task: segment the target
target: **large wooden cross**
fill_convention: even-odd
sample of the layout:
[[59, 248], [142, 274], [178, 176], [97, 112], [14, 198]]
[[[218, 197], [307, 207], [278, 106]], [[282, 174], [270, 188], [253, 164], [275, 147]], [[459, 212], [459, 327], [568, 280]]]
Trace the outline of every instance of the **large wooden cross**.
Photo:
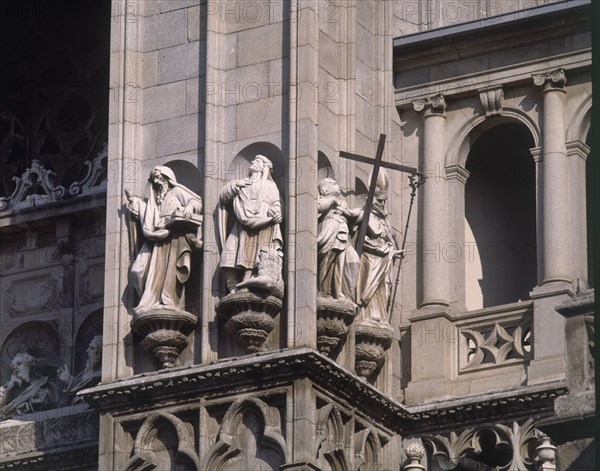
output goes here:
[[360, 225], [357, 237], [356, 251], [360, 257], [363, 250], [364, 241], [366, 234], [376, 188], [377, 181], [380, 168], [382, 167], [403, 172], [410, 173], [414, 176], [423, 177], [416, 168], [382, 161], [383, 152], [386, 138], [386, 134], [380, 134], [376, 155], [374, 159], [364, 156], [343, 151], [340, 151], [340, 157], [348, 159], [373, 165], [373, 169], [366, 203], [363, 218]]

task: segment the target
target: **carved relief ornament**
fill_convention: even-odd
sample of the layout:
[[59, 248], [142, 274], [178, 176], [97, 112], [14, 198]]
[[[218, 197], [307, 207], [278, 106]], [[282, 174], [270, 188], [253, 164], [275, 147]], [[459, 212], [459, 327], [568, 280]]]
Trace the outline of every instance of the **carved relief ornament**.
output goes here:
[[433, 96], [413, 101], [413, 107], [415, 111], [419, 112], [423, 112], [423, 115], [426, 116], [433, 114], [444, 115], [446, 108], [446, 103], [444, 95], [438, 94]]
[[544, 86], [544, 91], [552, 90], [556, 90], [565, 91], [565, 87], [567, 82], [566, 75], [564, 69], [561, 68], [556, 70], [544, 73], [545, 74], [533, 74], [533, 81], [536, 86]]
[[489, 87], [483, 88], [479, 90], [479, 97], [485, 112], [487, 118], [494, 116], [502, 115], [503, 112], [502, 107], [503, 107], [504, 93], [502, 86], [493, 86]]

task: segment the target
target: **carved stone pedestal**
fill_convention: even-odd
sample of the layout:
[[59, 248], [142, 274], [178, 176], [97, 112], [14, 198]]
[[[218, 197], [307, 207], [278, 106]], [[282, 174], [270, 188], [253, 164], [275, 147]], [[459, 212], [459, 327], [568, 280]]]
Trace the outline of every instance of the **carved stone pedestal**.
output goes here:
[[134, 315], [131, 325], [134, 336], [141, 338], [141, 344], [145, 349], [150, 350], [159, 361], [163, 368], [173, 367], [176, 359], [180, 354], [188, 345], [188, 336], [196, 326], [197, 320], [197, 316], [185, 311], [178, 311], [163, 309], [157, 309], [144, 313]]
[[317, 297], [317, 345], [320, 352], [326, 355], [330, 356], [332, 352], [336, 350], [345, 339], [348, 332], [348, 327], [353, 321], [356, 311], [356, 305], [349, 301], [338, 300], [331, 298]]
[[216, 307], [217, 312], [227, 320], [225, 327], [226, 332], [232, 335], [236, 341], [250, 352], [256, 352], [261, 349], [275, 325], [275, 318], [282, 309], [282, 300], [270, 295], [263, 297], [248, 291], [242, 291], [226, 295]]
[[361, 378], [365, 379], [371, 376], [384, 362], [385, 351], [391, 346], [394, 330], [388, 325], [376, 325], [368, 323], [356, 323], [355, 340], [355, 368], [356, 372]]

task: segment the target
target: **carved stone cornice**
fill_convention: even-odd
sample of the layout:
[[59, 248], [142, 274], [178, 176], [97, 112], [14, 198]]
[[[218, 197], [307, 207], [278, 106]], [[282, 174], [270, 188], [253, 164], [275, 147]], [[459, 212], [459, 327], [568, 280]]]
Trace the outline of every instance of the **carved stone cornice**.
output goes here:
[[532, 75], [534, 85], [544, 87], [543, 92], [551, 91], [558, 91], [567, 92], [565, 91], [567, 81], [566, 76], [564, 69], [560, 68], [559, 69], [541, 74], [536, 74]]
[[457, 181], [461, 183], [466, 184], [467, 181], [471, 173], [463, 167], [457, 164], [452, 164], [445, 167], [445, 171], [446, 177], [449, 181]]
[[440, 116], [445, 116], [446, 104], [445, 98], [443, 94], [438, 94], [422, 99], [413, 101], [413, 106], [414, 110], [418, 112], [422, 112], [423, 117], [435, 115]]
[[458, 423], [477, 423], [530, 416], [534, 414], [545, 416], [552, 414], [554, 398], [567, 392], [563, 382], [526, 387], [452, 401], [438, 402], [408, 407], [383, 394], [371, 385], [325, 356], [310, 348], [299, 348], [255, 354], [222, 360], [206, 365], [176, 368], [143, 374], [90, 388], [77, 393], [92, 407], [116, 415], [123, 415], [154, 409], [165, 403], [195, 399], [206, 396], [214, 397], [287, 386], [297, 379], [307, 378], [345, 407], [356, 408], [375, 422], [400, 434], [447, 428]]
[[488, 118], [493, 116], [502, 115], [502, 109], [503, 105], [504, 93], [502, 86], [495, 85], [495, 86], [486, 87], [479, 89], [479, 95], [481, 103], [485, 111], [486, 117]]
[[472, 425], [493, 422], [511, 421], [529, 418], [535, 415], [542, 417], [550, 416], [554, 413], [553, 406], [554, 401], [557, 397], [567, 394], [568, 390], [565, 381], [560, 381], [529, 386], [487, 394], [483, 394], [454, 400], [441, 401], [408, 407], [411, 420], [415, 421], [410, 434], [445, 431], [454, 427], [459, 423], [468, 423]]

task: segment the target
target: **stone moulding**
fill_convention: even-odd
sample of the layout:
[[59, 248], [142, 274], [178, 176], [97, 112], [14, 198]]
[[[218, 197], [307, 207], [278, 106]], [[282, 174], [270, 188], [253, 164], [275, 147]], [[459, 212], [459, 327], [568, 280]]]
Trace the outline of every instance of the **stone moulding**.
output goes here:
[[135, 336], [141, 338], [141, 344], [145, 349], [150, 350], [159, 361], [163, 368], [168, 368], [173, 367], [177, 358], [180, 354], [187, 346], [189, 342], [187, 337], [192, 331], [196, 325], [198, 318], [194, 315], [185, 311], [178, 311], [163, 309], [157, 309], [144, 313], [134, 315], [131, 324], [132, 330]]
[[479, 395], [456, 401], [445, 401], [408, 407], [385, 395], [327, 357], [310, 348], [303, 347], [255, 354], [221, 360], [210, 364], [175, 368], [152, 373], [146, 373], [87, 389], [78, 393], [87, 403], [96, 409], [118, 415], [155, 408], [157, 403], [176, 400], [185, 401], [205, 395], [233, 394], [289, 385], [296, 379], [308, 378], [317, 386], [335, 395], [337, 401], [347, 407], [356, 408], [382, 425], [401, 434], [432, 430], [443, 430], [458, 420], [465, 423], [507, 419], [537, 415], [552, 415], [554, 398], [567, 393], [564, 382], [559, 382], [507, 390], [485, 395]]
[[216, 307], [216, 311], [227, 320], [225, 327], [226, 332], [233, 336], [237, 343], [243, 346], [250, 352], [257, 352], [262, 349], [269, 335], [274, 328], [276, 323], [275, 318], [282, 309], [282, 300], [272, 295], [262, 297], [248, 291], [241, 291], [225, 296]]
[[356, 307], [354, 303], [338, 300], [331, 298], [317, 297], [317, 345], [320, 352], [326, 355], [330, 356], [341, 346], [347, 335], [348, 331], [348, 327], [353, 321], [356, 311]]

